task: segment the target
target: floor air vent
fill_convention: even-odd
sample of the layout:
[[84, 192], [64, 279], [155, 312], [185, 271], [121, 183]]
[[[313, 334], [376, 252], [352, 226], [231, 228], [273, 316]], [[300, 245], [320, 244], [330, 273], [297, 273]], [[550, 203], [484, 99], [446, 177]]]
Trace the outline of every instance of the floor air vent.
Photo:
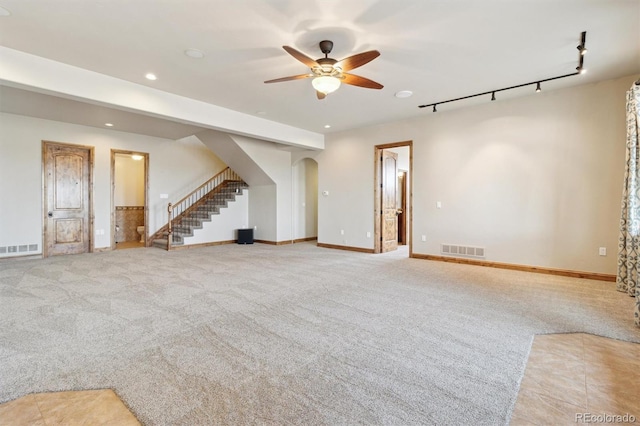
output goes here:
[[441, 244], [441, 253], [446, 255], [455, 256], [471, 257], [480, 258], [484, 258], [485, 254], [485, 249], [480, 247], [474, 247], [457, 245], [449, 244]]

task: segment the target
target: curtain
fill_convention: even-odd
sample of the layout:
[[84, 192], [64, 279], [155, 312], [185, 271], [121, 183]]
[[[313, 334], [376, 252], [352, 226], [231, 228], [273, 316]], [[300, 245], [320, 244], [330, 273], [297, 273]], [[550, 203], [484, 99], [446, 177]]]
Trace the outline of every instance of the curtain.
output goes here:
[[638, 80], [627, 93], [626, 115], [627, 121], [626, 164], [622, 202], [622, 206], [618, 250], [618, 269], [616, 281], [616, 287], [618, 291], [624, 292], [635, 298], [635, 307], [634, 316], [636, 325], [640, 327], [640, 283], [638, 283], [640, 271], [640, 150], [638, 138], [639, 130], [640, 98], [640, 80]]

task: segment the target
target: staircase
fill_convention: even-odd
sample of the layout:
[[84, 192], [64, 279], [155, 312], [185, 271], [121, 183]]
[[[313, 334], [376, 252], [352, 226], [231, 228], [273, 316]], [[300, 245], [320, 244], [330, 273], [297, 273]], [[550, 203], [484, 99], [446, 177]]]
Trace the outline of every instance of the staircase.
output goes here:
[[237, 195], [242, 195], [244, 189], [248, 188], [247, 184], [234, 172], [227, 168], [174, 205], [169, 204], [168, 209], [170, 221], [154, 235], [152, 246], [167, 250], [184, 244], [184, 238], [193, 236], [195, 230], [202, 229], [204, 222], [210, 222], [213, 216], [220, 214], [220, 210], [227, 207], [229, 202], [235, 201]]

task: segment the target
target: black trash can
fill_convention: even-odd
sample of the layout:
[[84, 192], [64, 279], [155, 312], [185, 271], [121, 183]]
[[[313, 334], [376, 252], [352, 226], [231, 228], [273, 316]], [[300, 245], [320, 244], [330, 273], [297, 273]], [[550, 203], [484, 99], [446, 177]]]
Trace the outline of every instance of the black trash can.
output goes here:
[[237, 232], [237, 243], [240, 244], [253, 244], [254, 241], [253, 236], [253, 230], [254, 229], [251, 228], [247, 229], [238, 229]]

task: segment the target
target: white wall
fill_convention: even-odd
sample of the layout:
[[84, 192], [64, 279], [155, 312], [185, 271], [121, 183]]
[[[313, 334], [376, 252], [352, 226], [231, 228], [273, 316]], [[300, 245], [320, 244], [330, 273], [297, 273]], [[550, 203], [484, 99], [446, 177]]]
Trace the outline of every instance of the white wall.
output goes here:
[[[272, 202], [250, 202], [250, 208], [251, 212], [250, 219], [275, 217], [275, 222], [268, 221], [276, 226], [274, 230], [262, 230], [276, 237], [268, 240], [279, 242], [292, 240], [291, 228], [292, 214], [291, 210], [292, 196], [291, 152], [281, 149], [281, 146], [268, 142], [235, 135], [230, 136], [246, 154], [264, 171], [275, 184], [275, 210], [266, 211], [273, 208]], [[259, 226], [258, 234], [263, 235]], [[267, 237], [255, 237], [267, 240]], [[252, 222], [250, 226], [258, 225]]]
[[114, 172], [115, 176], [114, 201], [115, 206], [145, 206], [144, 192], [145, 188], [144, 171], [144, 161], [137, 161], [132, 159], [131, 155], [117, 154], [115, 156]]
[[[486, 247], [486, 260], [499, 262], [615, 274], [621, 192], [625, 158], [625, 93], [636, 77], [629, 77], [491, 103], [469, 108], [436, 113], [427, 112], [420, 118], [327, 135], [325, 150], [316, 157], [319, 164], [319, 191], [328, 190], [330, 195], [319, 199], [319, 242], [373, 249], [373, 241], [366, 237], [366, 232], [373, 232], [373, 145], [409, 140], [414, 142], [413, 208], [413, 249], [415, 253], [439, 255], [441, 242]], [[607, 247], [608, 255], [604, 257], [598, 255], [598, 247]], [[436, 209], [436, 201], [441, 201], [442, 209]]]
[[249, 198], [249, 227], [255, 228], [254, 235], [254, 239], [273, 242], [277, 241], [277, 188], [275, 184], [274, 185], [254, 186], [250, 187], [251, 195]]
[[[94, 229], [105, 230], [104, 235], [95, 235], [94, 247], [99, 248], [110, 246], [111, 213], [110, 168], [110, 150], [114, 149], [147, 152], [150, 158], [149, 173], [150, 195], [149, 232], [153, 233], [167, 222], [166, 203], [177, 200], [224, 168], [225, 164], [200, 142], [189, 139], [177, 141], [90, 127], [69, 124], [9, 114], [0, 114], [0, 216], [0, 246], [38, 243], [41, 254], [42, 236], [42, 173], [41, 144], [43, 140], [91, 146], [95, 147], [94, 176]], [[170, 194], [168, 199], [160, 199], [160, 193]]]

